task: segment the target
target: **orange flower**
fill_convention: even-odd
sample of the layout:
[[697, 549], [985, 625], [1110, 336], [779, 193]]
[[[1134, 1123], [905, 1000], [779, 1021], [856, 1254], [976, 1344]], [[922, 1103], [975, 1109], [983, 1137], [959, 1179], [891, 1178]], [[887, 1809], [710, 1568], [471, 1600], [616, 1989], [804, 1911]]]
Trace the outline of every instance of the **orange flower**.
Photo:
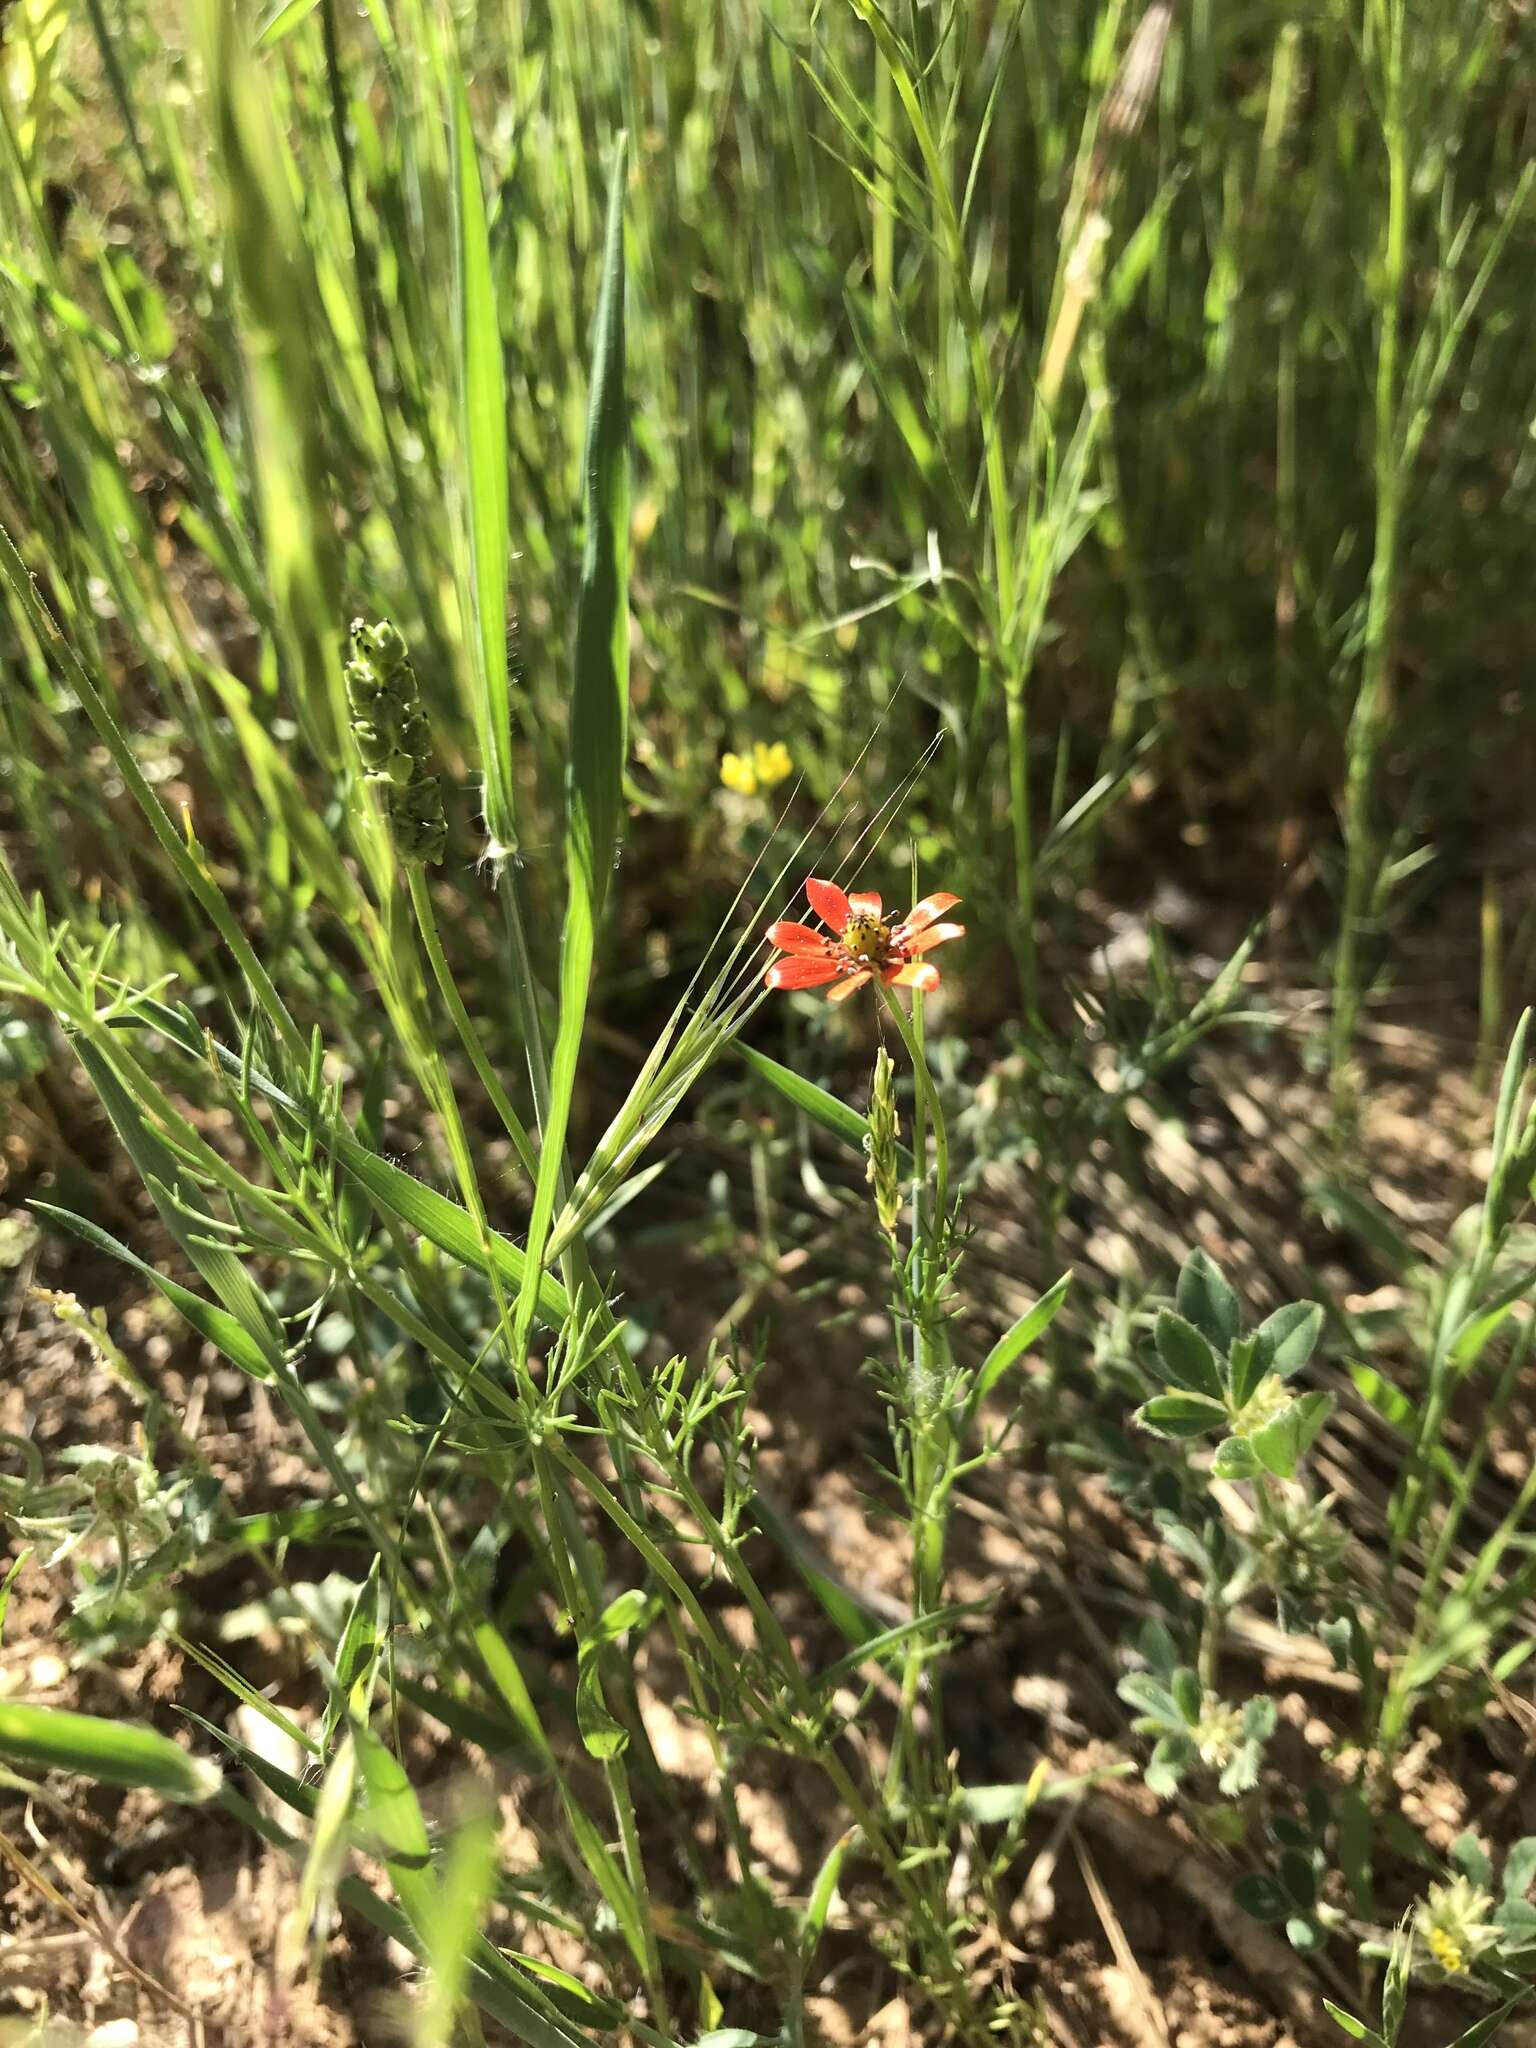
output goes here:
[[939, 987], [938, 968], [920, 957], [943, 942], [963, 935], [964, 925], [937, 921], [961, 899], [943, 891], [926, 897], [898, 922], [884, 921], [880, 895], [872, 891], [847, 894], [835, 884], [813, 878], [806, 881], [806, 895], [815, 914], [831, 931], [831, 936], [794, 921], [776, 921], [766, 935], [784, 957], [774, 960], [765, 971], [764, 984], [771, 989], [806, 989], [830, 983], [829, 1001], [842, 1001], [878, 974], [884, 985], [907, 985], [927, 992]]

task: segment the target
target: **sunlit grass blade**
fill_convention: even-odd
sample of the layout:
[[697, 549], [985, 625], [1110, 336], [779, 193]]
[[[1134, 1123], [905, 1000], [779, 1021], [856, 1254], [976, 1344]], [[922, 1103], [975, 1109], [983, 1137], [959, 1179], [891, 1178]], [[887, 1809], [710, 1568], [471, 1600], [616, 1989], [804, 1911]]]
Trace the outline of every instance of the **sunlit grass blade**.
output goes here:
[[149, 1123], [100, 1050], [82, 1038], [76, 1051], [122, 1142], [139, 1171], [165, 1223], [192, 1264], [214, 1288], [253, 1344], [259, 1348], [270, 1372], [282, 1360], [282, 1340], [277, 1318], [237, 1252], [220, 1247], [200, 1225], [214, 1220], [204, 1194]]
[[[440, 1920], [438, 1879], [432, 1868], [431, 1846], [417, 1796], [399, 1760], [367, 1728], [354, 1728], [364, 1795], [358, 1812], [385, 1861], [395, 1892], [414, 1933], [414, 1944], [425, 1949]], [[488, 1976], [498, 2003], [477, 1991], [477, 2001], [507, 2020], [530, 2048], [588, 2048], [589, 2038], [564, 2017], [543, 1989], [521, 1974], [482, 1937], [474, 1942], [476, 1976]]]
[[455, 1832], [444, 1858], [440, 1889], [421, 1931], [429, 1967], [428, 1983], [414, 2020], [416, 2048], [449, 2048], [459, 2007], [465, 1995], [465, 1984], [476, 1935], [494, 1891], [497, 1865], [496, 1827], [492, 1813], [483, 1810], [471, 1816]]
[[172, 1800], [199, 1803], [216, 1795], [222, 1782], [218, 1768], [208, 1760], [195, 1757], [158, 1732], [129, 1721], [106, 1719], [47, 1706], [0, 1700], [0, 1758], [34, 1770], [60, 1770], [101, 1783], [152, 1791]]
[[[736, 1048], [749, 1067], [797, 1109], [856, 1151], [865, 1151], [870, 1129], [868, 1120], [824, 1088], [752, 1046], [742, 1043]], [[909, 1148], [898, 1144], [897, 1151], [902, 1173], [909, 1178], [913, 1170], [913, 1157]]]
[[601, 919], [618, 840], [627, 734], [629, 679], [629, 617], [628, 602], [629, 492], [626, 435], [624, 202], [627, 166], [627, 139], [620, 135], [614, 149], [596, 321], [583, 466], [586, 528], [576, 619], [575, 669], [567, 773], [567, 860], [573, 893], [580, 881], [590, 901], [592, 922]]
[[321, 1749], [328, 1752], [337, 1731], [349, 1717], [367, 1718], [376, 1675], [384, 1651], [387, 1628], [387, 1590], [380, 1577], [380, 1559], [376, 1556], [353, 1602], [337, 1651], [331, 1677], [330, 1695], [321, 1735]]
[[266, 69], [252, 59], [241, 12], [219, 0], [199, 0], [192, 12], [205, 69], [216, 143], [215, 178], [249, 322], [242, 335], [254, 468], [261, 509], [266, 569], [277, 627], [293, 659], [290, 687], [300, 722], [323, 757], [337, 763], [345, 756], [348, 724], [341, 674], [334, 525], [328, 514], [313, 333], [314, 265], [294, 203], [287, 142], [273, 108]]
[[138, 1271], [176, 1308], [190, 1326], [241, 1369], [258, 1379], [270, 1379], [274, 1368], [263, 1347], [253, 1340], [237, 1317], [199, 1297], [151, 1265], [96, 1224], [54, 1204], [34, 1200], [31, 1206], [39, 1215], [53, 1221], [91, 1245]]
[[577, 614], [565, 823], [567, 898], [561, 942], [558, 1025], [553, 1052], [539, 1168], [526, 1251], [528, 1265], [518, 1303], [514, 1352], [525, 1342], [563, 1173], [565, 1140], [587, 1014], [598, 933], [617, 842], [627, 724], [628, 662], [628, 556], [624, 333], [625, 281], [623, 215], [627, 150], [621, 135], [614, 152], [589, 394], [585, 470], [587, 524]]
[[357, 1758], [350, 1732], [345, 1730], [334, 1750], [327, 1749], [328, 1761], [314, 1800], [310, 1841], [294, 1902], [279, 1933], [277, 1949], [278, 1969], [285, 1975], [296, 1974], [308, 1946], [316, 1963], [330, 1929], [336, 1894], [351, 1843], [351, 1814], [357, 1790]]
[[506, 396], [498, 306], [479, 164], [463, 77], [456, 69], [451, 79], [457, 269], [460, 396], [467, 500], [469, 586], [465, 608], [471, 627], [475, 719], [483, 779], [482, 810], [492, 855], [510, 854], [517, 846], [511, 742], [511, 702], [506, 637], [509, 530]]
[[1011, 1365], [1046, 1332], [1065, 1300], [1072, 1276], [1067, 1272], [1028, 1310], [1014, 1324], [992, 1348], [978, 1371], [968, 1402], [968, 1413], [973, 1414], [979, 1405], [995, 1388]]

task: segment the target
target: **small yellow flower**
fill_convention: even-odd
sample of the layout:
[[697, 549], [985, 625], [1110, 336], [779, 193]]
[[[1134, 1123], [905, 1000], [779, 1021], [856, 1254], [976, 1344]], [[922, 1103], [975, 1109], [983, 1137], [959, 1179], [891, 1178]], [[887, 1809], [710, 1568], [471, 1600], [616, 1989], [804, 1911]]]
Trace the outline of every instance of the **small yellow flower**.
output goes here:
[[634, 505], [631, 516], [630, 529], [631, 543], [637, 547], [642, 547], [652, 536], [658, 523], [659, 509], [655, 501], [649, 497], [641, 497]]
[[1426, 1941], [1437, 1963], [1449, 1974], [1465, 1973], [1469, 1964], [1465, 1952], [1452, 1935], [1437, 1927], [1430, 1927], [1426, 1932]]
[[757, 778], [751, 761], [734, 752], [727, 752], [723, 757], [720, 768], [720, 781], [724, 787], [739, 795], [750, 796], [757, 793]]
[[785, 781], [793, 771], [793, 764], [787, 746], [782, 741], [769, 744], [757, 742], [753, 751], [753, 764], [759, 789], [766, 791]]
[[721, 760], [720, 781], [724, 787], [739, 795], [750, 796], [766, 793], [789, 777], [793, 771], [792, 758], [784, 742], [765, 743], [758, 741], [749, 756], [728, 751]]

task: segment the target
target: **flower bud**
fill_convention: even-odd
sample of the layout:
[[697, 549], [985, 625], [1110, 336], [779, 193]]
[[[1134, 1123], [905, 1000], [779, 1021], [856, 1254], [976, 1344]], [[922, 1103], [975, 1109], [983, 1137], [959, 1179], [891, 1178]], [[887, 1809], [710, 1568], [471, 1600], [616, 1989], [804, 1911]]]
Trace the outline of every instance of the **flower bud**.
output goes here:
[[873, 1188], [880, 1226], [889, 1235], [894, 1235], [902, 1206], [897, 1138], [899, 1130], [893, 1084], [894, 1064], [883, 1046], [877, 1052], [872, 1083], [868, 1122], [869, 1128], [865, 1143], [867, 1158], [866, 1178]]

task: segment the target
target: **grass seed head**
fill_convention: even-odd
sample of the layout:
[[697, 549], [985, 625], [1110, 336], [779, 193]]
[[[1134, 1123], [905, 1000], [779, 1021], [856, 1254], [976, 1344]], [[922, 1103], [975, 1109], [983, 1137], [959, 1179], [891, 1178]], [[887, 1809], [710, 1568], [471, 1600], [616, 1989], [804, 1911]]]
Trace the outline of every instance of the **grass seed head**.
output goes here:
[[351, 627], [351, 654], [345, 670], [353, 733], [369, 779], [385, 804], [400, 852], [407, 858], [435, 864], [443, 858], [447, 829], [439, 782], [430, 769], [431, 734], [405, 641], [387, 619], [369, 625], [357, 618]]

